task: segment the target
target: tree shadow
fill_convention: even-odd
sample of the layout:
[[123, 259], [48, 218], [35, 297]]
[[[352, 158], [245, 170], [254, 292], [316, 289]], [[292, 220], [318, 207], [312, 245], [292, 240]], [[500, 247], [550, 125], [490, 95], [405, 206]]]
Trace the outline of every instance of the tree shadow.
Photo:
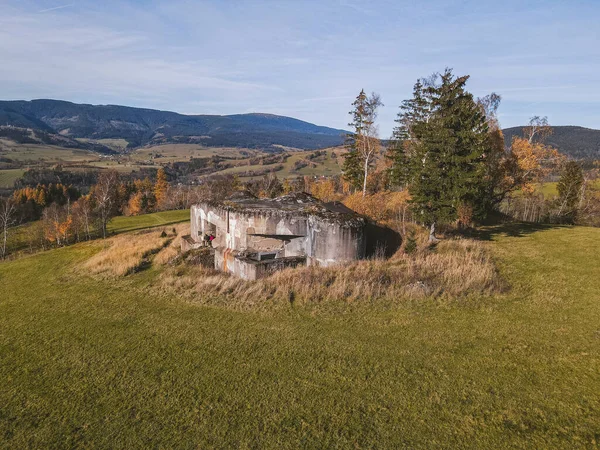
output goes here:
[[524, 237], [540, 231], [544, 231], [553, 229], [570, 228], [570, 225], [557, 224], [525, 223], [521, 222], [514, 222], [510, 223], [506, 223], [486, 226], [476, 229], [460, 231], [461, 236], [467, 237], [478, 240], [490, 241], [499, 236], [512, 237]]
[[389, 258], [397, 252], [402, 243], [401, 235], [397, 232], [387, 227], [382, 226], [372, 222], [368, 221], [365, 230], [366, 247], [365, 252], [366, 258]]

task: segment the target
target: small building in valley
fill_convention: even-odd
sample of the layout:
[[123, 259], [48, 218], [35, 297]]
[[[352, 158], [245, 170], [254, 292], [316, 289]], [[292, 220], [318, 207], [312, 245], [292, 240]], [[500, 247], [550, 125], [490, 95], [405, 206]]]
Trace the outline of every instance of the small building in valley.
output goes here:
[[215, 268], [249, 280], [255, 280], [287, 267], [309, 266], [313, 265], [326, 266], [345, 263], [365, 258], [369, 244], [367, 240], [367, 220], [340, 203], [324, 203], [306, 193], [292, 194], [272, 199], [258, 199], [247, 193], [239, 193], [226, 201], [201, 203], [191, 207], [191, 235], [182, 239], [182, 251], [206, 245], [205, 237], [213, 236], [209, 244], [214, 250], [214, 260]]

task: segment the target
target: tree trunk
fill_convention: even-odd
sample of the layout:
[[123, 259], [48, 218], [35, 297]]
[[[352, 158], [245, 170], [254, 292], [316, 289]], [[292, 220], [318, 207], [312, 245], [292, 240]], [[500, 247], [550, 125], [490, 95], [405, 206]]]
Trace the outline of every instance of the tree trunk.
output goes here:
[[1, 254], [3, 260], [4, 259], [6, 254], [7, 239], [8, 231], [7, 226], [3, 226], [3, 236], [2, 255]]
[[436, 223], [434, 222], [433, 221], [430, 227], [429, 240], [430, 243], [435, 243], [439, 242], [439, 240], [435, 235], [435, 233]]
[[368, 171], [369, 157], [365, 157], [364, 172], [363, 189], [362, 194], [364, 198], [366, 196], [367, 184]]

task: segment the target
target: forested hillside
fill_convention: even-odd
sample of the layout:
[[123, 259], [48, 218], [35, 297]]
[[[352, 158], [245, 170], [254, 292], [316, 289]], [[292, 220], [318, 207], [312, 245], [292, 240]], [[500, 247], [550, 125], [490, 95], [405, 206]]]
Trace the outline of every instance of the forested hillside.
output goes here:
[[35, 100], [31, 101], [0, 101], [0, 124], [37, 129], [74, 138], [99, 139], [126, 139], [132, 148], [150, 143], [154, 144], [171, 142], [184, 143], [200, 143], [207, 146], [230, 146], [251, 148], [272, 149], [283, 146], [305, 149], [316, 149], [342, 144], [344, 131], [316, 125], [292, 118], [267, 114], [246, 114], [225, 116], [209, 115], [185, 115], [172, 112], [112, 105], [99, 105], [79, 104], [54, 100]]
[[[600, 159], [600, 130], [593, 129], [576, 126], [552, 126], [553, 133], [546, 139], [545, 143], [556, 148], [562, 153], [577, 159]], [[523, 137], [523, 127], [511, 127], [503, 130], [506, 145], [510, 145], [513, 136]]]

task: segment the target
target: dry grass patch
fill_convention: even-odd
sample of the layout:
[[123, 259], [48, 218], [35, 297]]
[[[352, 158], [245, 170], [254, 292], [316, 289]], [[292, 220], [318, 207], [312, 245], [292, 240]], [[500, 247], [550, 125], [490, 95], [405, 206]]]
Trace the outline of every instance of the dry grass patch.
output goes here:
[[181, 237], [184, 235], [189, 234], [190, 230], [190, 226], [189, 223], [175, 225], [170, 231], [171, 233], [175, 234], [175, 237], [168, 246], [164, 247], [155, 257], [152, 262], [159, 265], [166, 265], [172, 261], [180, 254], [181, 242]]
[[211, 269], [181, 265], [167, 269], [161, 275], [158, 288], [201, 303], [227, 305], [237, 309], [249, 309], [268, 300], [283, 304], [294, 303], [316, 303], [340, 299], [346, 302], [361, 302], [382, 299], [393, 300], [432, 297], [462, 297], [473, 294], [490, 294], [502, 289], [503, 284], [484, 243], [465, 239], [454, 239], [441, 242], [434, 250], [422, 248], [411, 256], [401, 252], [388, 260], [377, 260], [361, 261], [338, 267], [311, 267], [284, 270], [264, 279], [253, 282], [245, 281]]
[[173, 238], [173, 234], [169, 235], [164, 229], [160, 229], [121, 235], [105, 240], [106, 247], [83, 264], [83, 269], [92, 273], [105, 276], [124, 276], [134, 272], [141, 268], [148, 257], [157, 252], [165, 246], [169, 244]]

